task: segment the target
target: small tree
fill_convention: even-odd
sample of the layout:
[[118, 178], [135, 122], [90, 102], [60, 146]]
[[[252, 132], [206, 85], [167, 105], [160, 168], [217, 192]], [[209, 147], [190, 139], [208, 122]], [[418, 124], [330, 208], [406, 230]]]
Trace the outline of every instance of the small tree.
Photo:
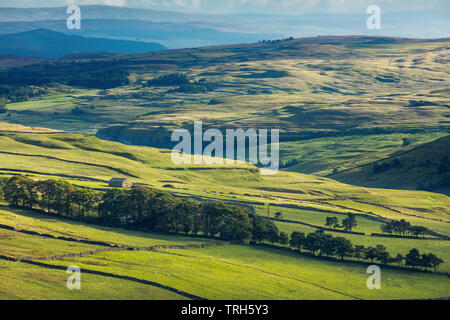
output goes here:
[[405, 258], [402, 254], [398, 253], [396, 257], [394, 259], [395, 262], [399, 263], [399, 266], [402, 267], [403, 265], [403, 261]]
[[305, 240], [305, 244], [304, 245], [305, 249], [315, 255], [316, 252], [319, 251], [319, 255], [321, 255], [324, 243], [325, 237], [324, 239], [325, 234], [324, 234], [323, 230], [318, 230], [316, 231], [308, 234]]
[[283, 219], [283, 214], [280, 212], [276, 212], [275, 215], [275, 219], [279, 220], [282, 219]]
[[279, 239], [280, 244], [283, 245], [287, 245], [289, 242], [289, 238], [288, 234], [284, 232], [280, 232]]
[[392, 234], [393, 232], [393, 224], [391, 223], [385, 223], [381, 225], [381, 231], [384, 233]]
[[356, 217], [354, 214], [350, 213], [348, 213], [346, 218], [342, 220], [342, 225], [346, 231], [353, 231], [351, 230], [357, 227], [357, 225]]
[[364, 257], [365, 247], [362, 245], [356, 245], [355, 248], [354, 253], [354, 257], [356, 257], [359, 262], [360, 259], [364, 259]]
[[431, 265], [434, 269], [434, 272], [437, 272], [437, 266], [438, 266], [444, 262], [443, 260], [432, 253], [428, 254], [428, 259]]
[[272, 245], [280, 240], [278, 230], [274, 231], [276, 230], [270, 230], [268, 234], [268, 239], [271, 243]]
[[418, 249], [414, 248], [409, 251], [409, 252], [405, 257], [405, 265], [410, 266], [414, 269], [416, 267], [421, 265], [421, 257], [419, 252]]
[[342, 261], [343, 259], [344, 261], [344, 256], [351, 256], [354, 252], [353, 244], [352, 243], [349, 239], [342, 237], [338, 237], [334, 239], [336, 250], [336, 254], [340, 256]]
[[375, 248], [371, 247], [368, 247], [365, 251], [364, 255], [364, 259], [366, 260], [370, 260], [372, 263], [376, 256], [376, 252]]
[[429, 231], [426, 227], [420, 226], [413, 226], [409, 227], [409, 232], [416, 236], [422, 235], [423, 239], [425, 236], [425, 235], [429, 233]]
[[387, 264], [393, 261], [393, 259], [390, 255], [385, 246], [381, 245], [377, 245], [375, 248], [375, 252], [376, 260], [382, 263], [383, 264]]
[[337, 217], [326, 217], [326, 221], [325, 226], [333, 228], [335, 228], [339, 227], [339, 222]]
[[420, 261], [420, 266], [421, 266], [426, 270], [428, 269], [426, 268], [432, 267], [431, 261], [429, 257], [430, 256], [426, 254], [422, 254]]
[[290, 246], [298, 249], [298, 251], [301, 251], [302, 247], [306, 244], [305, 243], [306, 238], [304, 233], [300, 232], [294, 231], [291, 235], [289, 242]]

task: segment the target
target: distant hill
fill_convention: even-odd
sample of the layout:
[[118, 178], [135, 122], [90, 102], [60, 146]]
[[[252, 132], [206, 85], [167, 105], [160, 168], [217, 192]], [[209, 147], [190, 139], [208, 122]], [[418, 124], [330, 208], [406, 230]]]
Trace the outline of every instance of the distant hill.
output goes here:
[[93, 52], [97, 51], [118, 53], [125, 54], [165, 50], [167, 48], [157, 43], [151, 43], [121, 40], [117, 40], [97, 38], [90, 38], [79, 36], [65, 34], [45, 29], [35, 29], [37, 30], [14, 34], [0, 35], [0, 54], [32, 57], [53, 58], [59, 58], [68, 55], [84, 52]]
[[449, 195], [450, 191], [450, 136], [446, 136], [432, 142], [421, 145], [402, 152], [398, 152], [387, 158], [359, 167], [341, 172], [330, 176], [332, 178], [339, 181], [367, 187], [398, 189], [415, 189], [431, 191], [443, 193]]
[[29, 31], [37, 29], [46, 29], [63, 33], [88, 37], [103, 38], [122, 40], [153, 42], [158, 42], [169, 48], [188, 48], [213, 45], [256, 42], [262, 39], [274, 39], [284, 37], [280, 34], [268, 33], [260, 33], [239, 31], [223, 30], [207, 23], [189, 22], [154, 21], [148, 21], [124, 19], [88, 19], [83, 16], [82, 24], [80, 30], [67, 30], [66, 19], [52, 20], [0, 22], [0, 34], [9, 34]]
[[[431, 11], [383, 13], [382, 30], [368, 30], [366, 24], [367, 16], [364, 11], [353, 14], [312, 14], [290, 15], [264, 14], [200, 14], [189, 12], [177, 12], [98, 5], [81, 5], [82, 28], [73, 33], [78, 35], [139, 41], [152, 41], [160, 43], [170, 48], [188, 48], [210, 45], [253, 42], [264, 39], [275, 39], [287, 37], [303, 37], [323, 35], [344, 35], [355, 34], [426, 38], [448, 37], [449, 33], [448, 21], [450, 17], [449, 13]], [[65, 33], [66, 7], [53, 7], [51, 8], [0, 8], [0, 34], [24, 32], [39, 28], [43, 28]], [[159, 40], [164, 36], [164, 42]]]
[[0, 68], [17, 67], [19, 67], [33, 64], [41, 62], [47, 60], [44, 58], [26, 57], [10, 55], [1, 55], [0, 53]]

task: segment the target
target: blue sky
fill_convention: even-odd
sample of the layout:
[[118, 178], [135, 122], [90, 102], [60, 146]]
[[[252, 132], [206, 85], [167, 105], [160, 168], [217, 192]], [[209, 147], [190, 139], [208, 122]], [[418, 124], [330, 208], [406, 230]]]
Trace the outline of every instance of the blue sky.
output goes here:
[[362, 13], [370, 5], [378, 5], [384, 13], [395, 12], [414, 12], [433, 11], [443, 13], [450, 13], [450, 0], [38, 0], [1, 0], [1, 6], [6, 7], [33, 7], [56, 6], [64, 6], [71, 2], [80, 5], [97, 4], [121, 6], [162, 10], [179, 11], [203, 13], [244, 13], [285, 14], [322, 13]]

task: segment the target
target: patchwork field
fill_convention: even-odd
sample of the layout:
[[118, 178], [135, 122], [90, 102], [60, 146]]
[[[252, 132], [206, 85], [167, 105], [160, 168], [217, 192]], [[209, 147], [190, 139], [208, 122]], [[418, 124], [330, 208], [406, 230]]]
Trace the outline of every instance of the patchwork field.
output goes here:
[[[281, 232], [311, 232], [324, 229], [326, 234], [351, 240], [353, 244], [368, 247], [384, 246], [393, 257], [399, 253], [405, 255], [414, 247], [424, 254], [433, 253], [443, 260], [435, 273], [401, 267], [395, 262], [382, 266], [382, 290], [369, 290], [366, 285], [368, 264], [350, 256], [344, 261], [292, 250], [282, 243], [226, 242], [200, 235], [147, 232], [143, 229], [128, 230], [102, 226], [46, 214], [39, 211], [13, 208], [0, 198], [0, 299], [418, 299], [450, 297], [450, 200], [448, 193], [449, 151], [449, 39], [427, 40], [353, 36], [292, 39], [251, 44], [166, 51], [92, 59], [80, 56], [75, 60], [55, 60], [50, 64], [32, 64], [12, 71], [0, 71], [0, 79], [21, 78], [34, 82], [18, 93], [19, 99], [8, 101], [0, 116], [0, 187], [11, 177], [22, 175], [35, 180], [56, 179], [99, 192], [111, 190], [107, 182], [113, 178], [126, 178], [141, 187], [163, 190], [177, 197], [240, 204], [273, 221]], [[171, 159], [171, 134], [174, 129], [193, 129], [193, 121], [203, 121], [203, 129], [280, 129], [280, 171], [275, 175], [261, 175], [259, 168], [248, 163], [176, 165]], [[107, 81], [99, 76], [107, 69], [124, 84], [106, 89], [102, 83], [85, 88], [67, 84], [74, 79], [65, 76], [70, 65], [88, 80]], [[384, 234], [381, 227], [402, 219], [407, 223], [429, 229], [423, 236], [410, 237]], [[71, 291], [66, 288], [66, 268], [72, 265], [82, 267], [82, 291]], [[350, 213], [356, 217], [357, 225], [351, 231], [324, 226], [327, 218], [337, 218], [339, 223]], [[182, 81], [167, 84], [165, 75]], [[24, 100], [19, 94], [31, 94]], [[45, 93], [32, 95], [38, 89]]]
[[[151, 251], [130, 251], [100, 252], [82, 257], [70, 257], [47, 261], [37, 258], [32, 260], [46, 265], [31, 265], [25, 262], [0, 261], [2, 287], [0, 294], [1, 299], [130, 299], [183, 299], [186, 293], [200, 298], [217, 299], [376, 299], [433, 298], [447, 296], [450, 288], [448, 278], [444, 276], [397, 270], [389, 267], [382, 268], [382, 290], [369, 290], [366, 286], [366, 266], [360, 264], [334, 262], [252, 245], [226, 245], [209, 248], [183, 250], [171, 249], [159, 249]], [[35, 230], [55, 235], [63, 234], [82, 239], [98, 239], [130, 245], [181, 244], [212, 241], [178, 236], [152, 234], [105, 228], [62, 220], [56, 221], [46, 216], [21, 210], [10, 211], [7, 207], [1, 210], [0, 224], [7, 224], [21, 230]], [[51, 240], [38, 236], [24, 236], [19, 232], [0, 229], [1, 239], [12, 239], [17, 245], [6, 247], [0, 246], [0, 255], [18, 258], [25, 256], [22, 247], [28, 247], [34, 256], [43, 257], [56, 252], [51, 245], [57, 246], [60, 253], [82, 252], [88, 249], [84, 245], [55, 239]], [[82, 289], [70, 291], [66, 287], [67, 274], [64, 269], [75, 264], [82, 269]], [[183, 294], [176, 294], [173, 289], [179, 290]], [[163, 289], [154, 284], [172, 288]], [[141, 281], [152, 282], [146, 284]]]
[[[385, 158], [395, 152], [404, 145], [411, 147], [449, 134], [448, 88], [450, 83], [447, 59], [449, 52], [449, 41], [411, 41], [393, 38], [347, 37], [320, 37], [299, 39], [277, 43], [265, 43], [156, 52], [95, 60], [99, 65], [110, 64], [129, 72], [130, 85], [104, 90], [74, 88], [67, 86], [50, 86], [48, 94], [23, 102], [8, 103], [8, 112], [0, 115], [0, 120], [32, 126], [40, 126], [77, 133], [96, 135], [105, 139], [132, 144], [167, 148], [171, 147], [170, 134], [175, 128], [191, 128], [194, 120], [201, 120], [205, 128], [216, 128], [222, 130], [229, 128], [280, 128], [281, 163], [286, 170], [325, 176], [336, 170], [340, 171]], [[204, 79], [219, 86], [216, 90], [204, 92], [176, 92], [175, 86], [144, 86], [146, 81], [172, 73], [183, 73], [193, 81]], [[30, 66], [30, 71], [40, 73], [39, 66]]]

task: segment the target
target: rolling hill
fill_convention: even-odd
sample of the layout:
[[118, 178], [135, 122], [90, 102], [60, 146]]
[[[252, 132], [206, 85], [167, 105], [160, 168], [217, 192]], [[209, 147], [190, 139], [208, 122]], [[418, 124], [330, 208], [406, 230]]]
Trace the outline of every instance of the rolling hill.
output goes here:
[[[34, 126], [45, 126], [60, 130], [95, 135], [101, 138], [125, 143], [167, 148], [173, 147], [170, 137], [171, 131], [178, 128], [190, 128], [194, 120], [202, 120], [204, 127], [224, 130], [228, 128], [280, 128], [281, 164], [284, 170], [327, 176], [336, 170], [341, 171], [382, 159], [401, 149], [405, 138], [414, 146], [448, 135], [449, 125], [448, 119], [449, 75], [447, 59], [449, 48], [449, 39], [433, 39], [427, 40], [379, 37], [350, 36], [346, 37], [319, 37], [281, 40], [259, 43], [176, 50], [97, 58], [80, 55], [42, 65], [33, 65], [0, 73], [4, 85], [8, 85], [21, 72], [31, 86], [44, 86], [48, 93], [22, 102], [7, 103], [8, 112], [0, 115], [0, 120]], [[129, 85], [102, 90], [50, 86], [44, 75], [48, 72], [57, 76], [66, 75], [67, 61], [80, 70], [88, 69], [95, 75], [113, 67], [128, 73]], [[203, 79], [217, 86], [215, 90], [204, 92], [177, 92], [177, 86], [146, 86], [147, 81], [165, 75], [178, 72], [187, 75], [192, 83]]]
[[[391, 267], [383, 268], [383, 290], [368, 290], [366, 286], [366, 266], [358, 263], [345, 263], [318, 259], [280, 249], [272, 249], [254, 245], [221, 245], [199, 248], [193, 246], [212, 242], [207, 239], [149, 233], [102, 227], [63, 219], [59, 220], [44, 215], [22, 210], [11, 209], [0, 206], [0, 223], [14, 226], [14, 230], [0, 230], [0, 266], [2, 270], [0, 277], [0, 299], [115, 299], [151, 300], [208, 299], [259, 300], [263, 299], [320, 300], [422, 299], [439, 298], [448, 296], [448, 283], [446, 276], [401, 270]], [[161, 245], [167, 248], [148, 250], [107, 250], [102, 246], [87, 246], [80, 243], [61, 240], [55, 237], [69, 234], [74, 238], [113, 240], [132, 247], [143, 248]], [[65, 283], [67, 277], [66, 268], [71, 265], [78, 265], [82, 271], [82, 290], [67, 290]], [[45, 258], [61, 252], [67, 256], [49, 260]], [[54, 238], [38, 236], [43, 231]], [[78, 256], [76, 254], [89, 251], [94, 253]], [[26, 234], [37, 231], [35, 235]], [[183, 249], [187, 245], [192, 248]]]
[[[200, 299], [381, 299], [430, 298], [447, 297], [449, 290], [447, 276], [410, 271], [393, 266], [383, 266], [383, 290], [366, 290], [366, 265], [355, 260], [340, 262], [305, 254], [301, 255], [284, 247], [267, 247], [271, 245], [217, 243], [211, 246], [205, 244], [215, 240], [183, 235], [165, 234], [106, 227], [54, 216], [48, 216], [36, 211], [12, 208], [0, 204], [0, 264], [3, 270], [0, 280], [7, 285], [8, 291], [0, 290], [0, 297], [4, 299], [23, 298], [93, 299], [99, 297], [101, 290], [110, 290], [103, 298], [126, 299]], [[350, 212], [356, 213], [358, 222], [357, 234], [330, 232], [348, 238], [354, 243], [368, 246], [383, 245], [392, 253], [405, 252], [414, 247], [425, 253], [432, 252], [443, 258], [445, 263], [440, 266], [440, 272], [450, 272], [449, 240], [442, 238], [412, 239], [371, 236], [371, 232], [378, 232], [381, 224], [392, 219], [405, 219], [415, 225], [422, 225], [443, 235], [450, 235], [448, 224], [449, 210], [449, 198], [443, 195], [420, 191], [405, 191], [365, 188], [348, 185], [324, 178], [289, 172], [281, 172], [275, 176], [261, 176], [256, 168], [248, 164], [179, 166], [171, 163], [169, 151], [147, 147], [129, 146], [92, 137], [40, 128], [33, 128], [0, 123], [1, 180], [20, 174], [39, 180], [51, 178], [65, 180], [77, 185], [98, 190], [108, 190], [107, 182], [111, 177], [122, 176], [156, 189], [163, 189], [175, 195], [200, 199], [214, 199], [253, 206], [258, 214], [266, 216], [268, 203], [272, 204], [270, 212], [281, 211], [286, 218], [275, 222], [279, 229], [289, 233], [293, 231], [312, 232], [323, 224], [326, 216], [336, 216], [340, 218]], [[84, 291], [70, 294], [60, 289], [68, 265], [77, 265], [83, 269]], [[25, 281], [24, 273], [36, 275], [33, 282]], [[107, 284], [99, 285], [106, 279]]]
[[58, 58], [75, 53], [100, 51], [107, 52], [120, 53], [124, 54], [164, 50], [165, 47], [157, 43], [148, 43], [132, 41], [95, 38], [89, 38], [73, 35], [69, 35], [45, 29], [38, 29], [22, 33], [12, 34], [0, 35], [0, 54], [5, 55], [28, 56], [33, 57]]
[[0, 35], [31, 31], [37, 29], [46, 29], [71, 35], [98, 38], [106, 38], [116, 40], [124, 40], [144, 42], [156, 42], [172, 49], [199, 47], [204, 46], [254, 42], [264, 39], [274, 39], [282, 36], [263, 33], [255, 33], [234, 31], [217, 29], [208, 25], [198, 24], [194, 22], [187, 22], [183, 23], [179, 22], [159, 21], [148, 21], [117, 19], [82, 19], [82, 28], [79, 30], [69, 30], [67, 29], [65, 20], [32, 21], [0, 22]]
[[[199, 15], [113, 7], [83, 6], [83, 28], [77, 35], [63, 33], [64, 8], [8, 9], [0, 10], [0, 47], [7, 51], [0, 58], [0, 270], [0, 299], [315, 299], [440, 299], [450, 297], [450, 237], [449, 158], [450, 38], [424, 39], [358, 35], [271, 39], [255, 42], [275, 25], [280, 32], [292, 30], [305, 21], [305, 32], [318, 32], [332, 25], [338, 34], [362, 18], [357, 15], [305, 15], [300, 18], [271, 15]], [[280, 171], [272, 175], [263, 175], [260, 168], [244, 161], [179, 164], [172, 161], [172, 132], [179, 128], [193, 130], [194, 120], [203, 122], [203, 129], [280, 129]], [[159, 37], [172, 44], [225, 43], [221, 45], [163, 51], [162, 45], [128, 40], [152, 40]], [[382, 268], [382, 290], [367, 290], [367, 266], [375, 264]], [[66, 290], [67, 266], [81, 267], [83, 290]], [[134, 182], [134, 188], [120, 190], [109, 186], [111, 178], [125, 178]], [[439, 18], [422, 32], [442, 26]], [[386, 14], [387, 32], [396, 26]], [[245, 38], [253, 43], [227, 44]], [[415, 248], [419, 252], [416, 258], [407, 257]], [[329, 18], [323, 29], [314, 25]], [[21, 27], [21, 33], [6, 33]]]
[[382, 159], [375, 162], [333, 174], [329, 177], [343, 182], [367, 187], [405, 189], [418, 189], [444, 193], [450, 195], [450, 177], [449, 173], [450, 159], [450, 136], [446, 136], [432, 142], [424, 144], [405, 150], [396, 152], [387, 158]]

